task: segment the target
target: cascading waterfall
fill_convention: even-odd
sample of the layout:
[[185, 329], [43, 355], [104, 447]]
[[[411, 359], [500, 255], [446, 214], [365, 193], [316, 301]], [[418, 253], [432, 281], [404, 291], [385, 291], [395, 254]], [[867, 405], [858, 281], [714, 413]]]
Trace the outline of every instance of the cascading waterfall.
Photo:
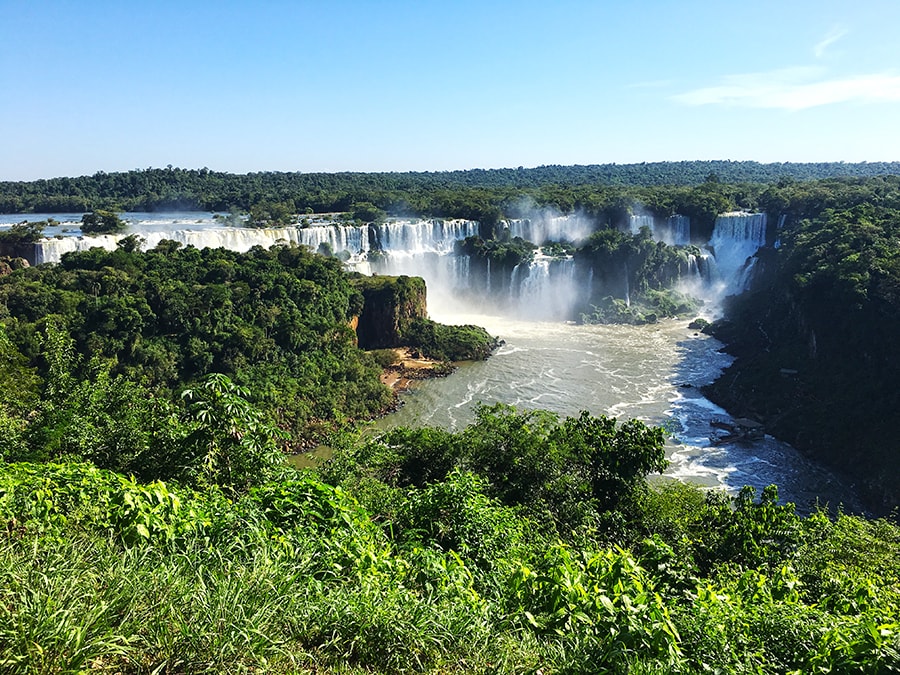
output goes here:
[[571, 318], [571, 310], [590, 286], [583, 288], [577, 283], [575, 261], [570, 259], [539, 256], [528, 265], [518, 264], [512, 271], [509, 291], [510, 305], [516, 315], [541, 320], [565, 320]]
[[[133, 232], [143, 239], [142, 249], [150, 250], [166, 239], [197, 248], [225, 248], [243, 253], [256, 246], [267, 248], [280, 243], [306, 246], [315, 251], [349, 254], [348, 267], [365, 274], [376, 273], [425, 277], [431, 305], [489, 303], [496, 309], [520, 310], [530, 316], [563, 317], [570, 292], [574, 293], [574, 261], [542, 260], [534, 262], [537, 268], [532, 275], [527, 264], [520, 266], [504, 277], [489, 258], [476, 277], [469, 257], [453, 255], [456, 242], [479, 234], [479, 222], [466, 220], [396, 220], [370, 225], [356, 225], [320, 222], [308, 227], [258, 228], [223, 227], [207, 216], [202, 222], [189, 217], [171, 221], [138, 219], [132, 221]], [[530, 240], [565, 240], [574, 242], [586, 238], [592, 230], [591, 221], [579, 215], [556, 217], [544, 216], [507, 222], [511, 236], [527, 235]], [[113, 251], [126, 235], [100, 235], [96, 236], [67, 236], [44, 240], [35, 245], [35, 263], [59, 262], [63, 254], [98, 247]], [[499, 307], [495, 306], [497, 293], [505, 294], [508, 288], [510, 298]], [[526, 299], [519, 300], [524, 282]], [[553, 311], [538, 309], [543, 306], [554, 307]], [[179, 229], [194, 224], [196, 229]], [[370, 256], [377, 250], [381, 255]]]
[[682, 215], [671, 215], [664, 221], [658, 221], [651, 215], [637, 214], [629, 217], [628, 232], [633, 235], [639, 234], [643, 227], [648, 228], [654, 240], [663, 242], [669, 245], [680, 246], [686, 246], [691, 244], [690, 218]]
[[528, 272], [521, 281], [517, 292], [518, 306], [523, 306], [536, 310], [543, 308], [550, 299], [547, 295], [550, 277], [550, 261], [546, 259], [540, 259], [533, 262], [528, 268]]
[[409, 254], [432, 253], [446, 254], [452, 252], [456, 241], [478, 235], [479, 225], [477, 221], [463, 220], [426, 220], [403, 220], [386, 222], [374, 226], [378, 247], [386, 253], [400, 253]]
[[58, 263], [65, 253], [88, 250], [95, 247], [111, 250], [115, 250], [118, 242], [123, 237], [118, 235], [100, 235], [87, 237], [63, 237], [41, 240], [34, 245], [34, 264], [53, 263]]
[[665, 242], [678, 246], [685, 246], [690, 245], [691, 241], [690, 222], [690, 218], [682, 215], [672, 215], [667, 220], [667, 224], [670, 240]]
[[[377, 273], [425, 277], [431, 305], [464, 307], [476, 304], [492, 311], [506, 311], [531, 318], [568, 319], [570, 309], [590, 301], [594, 269], [577, 268], [574, 259], [549, 257], [538, 250], [533, 261], [517, 265], [512, 269], [488, 257], [473, 267], [478, 258], [454, 254], [456, 242], [479, 234], [479, 222], [467, 220], [423, 220], [399, 219], [368, 225], [334, 223], [321, 220], [308, 227], [262, 228], [225, 227], [207, 216], [205, 221], [193, 221], [197, 229], [174, 229], [192, 225], [190, 218], [168, 221], [134, 221], [131, 226], [144, 241], [143, 249], [151, 249], [166, 238], [194, 248], [222, 247], [242, 252], [256, 246], [268, 247], [280, 243], [308, 246], [312, 251], [328, 250], [347, 259], [347, 266], [364, 274]], [[683, 281], [683, 289], [699, 297], [716, 299], [745, 289], [756, 250], [766, 242], [766, 218], [764, 214], [730, 213], [718, 217], [710, 243], [711, 255], [697, 255], [687, 250], [678, 271]], [[508, 236], [521, 236], [535, 243], [550, 240], [583, 241], [592, 232], [588, 219], [576, 215], [553, 217], [542, 215], [536, 218], [505, 221]], [[125, 235], [63, 236], [44, 240], [35, 245], [35, 263], [58, 262], [64, 253], [98, 246], [112, 251]], [[634, 215], [629, 222], [631, 231], [650, 226], [656, 240], [681, 245], [690, 243], [690, 218], [677, 215], [656, 223], [650, 215]], [[630, 304], [629, 269], [625, 269], [625, 301]]]
[[629, 270], [627, 262], [623, 262], [624, 270], [623, 276], [624, 280], [624, 290], [626, 308], [631, 306], [630, 291], [630, 285]]
[[[260, 228], [207, 227], [200, 229], [186, 229], [136, 232], [144, 241], [142, 248], [146, 250], [152, 249], [165, 239], [173, 240], [185, 246], [200, 248], [224, 248], [244, 253], [257, 245], [267, 248], [280, 243], [304, 245], [316, 252], [324, 244], [334, 253], [347, 252], [353, 255], [364, 255], [376, 248], [388, 253], [414, 254], [431, 253], [445, 254], [452, 252], [455, 241], [478, 234], [478, 222], [462, 220], [444, 221], [438, 220], [416, 221], [409, 220], [388, 222], [372, 226], [364, 225], [319, 225], [308, 227]], [[63, 254], [98, 247], [113, 251], [125, 235], [99, 235], [78, 237], [70, 236], [43, 240], [35, 246], [35, 263], [59, 262]]]
[[650, 215], [631, 215], [629, 222], [629, 230], [632, 235], [635, 235], [640, 233], [641, 228], [645, 227], [649, 229], [651, 233], [654, 233], [655, 227], [654, 217]]
[[777, 249], [781, 247], [781, 233], [784, 226], [787, 218], [787, 214], [781, 214], [779, 217], [776, 228], [776, 238], [773, 246]]
[[320, 246], [327, 246], [334, 253], [345, 251], [354, 254], [365, 254], [371, 249], [369, 229], [365, 226], [351, 226], [335, 225], [330, 227], [321, 226], [297, 229], [297, 243], [305, 245], [317, 252]]
[[548, 241], [566, 241], [577, 244], [586, 240], [595, 229], [595, 225], [591, 219], [577, 214], [561, 216], [542, 214], [531, 218], [513, 219], [502, 222], [502, 229], [506, 229], [511, 238], [518, 237], [541, 246]]
[[711, 276], [723, 286], [722, 291], [724, 295], [732, 295], [744, 291], [747, 287], [755, 260], [754, 255], [765, 244], [767, 219], [765, 213], [754, 213], [734, 212], [717, 216], [712, 236], [708, 245], [713, 254], [715, 269]]
[[523, 274], [523, 266], [525, 270], [524, 274], [528, 274], [528, 265], [519, 264], [515, 265], [510, 275], [510, 281], [508, 289], [508, 300], [510, 305], [513, 305], [517, 300]]
[[[388, 228], [382, 225], [376, 246], [386, 254], [371, 264], [371, 270], [388, 274], [404, 274], [424, 277], [428, 288], [429, 306], [453, 307], [462, 311], [476, 305], [488, 311], [508, 312], [536, 318], [568, 319], [571, 308], [586, 290], [574, 283], [575, 265], [574, 260], [544, 257], [539, 250], [533, 262], [520, 264], [511, 269], [490, 258], [482, 259], [452, 255], [455, 242], [479, 234], [478, 222], [470, 221], [434, 221], [437, 225], [420, 229], [417, 233], [408, 230], [402, 247], [398, 232], [402, 230], [394, 223]], [[507, 231], [500, 236], [522, 236], [530, 241], [563, 240], [575, 242], [585, 239], [593, 230], [592, 224], [584, 217], [572, 215], [505, 221], [501, 227]]]
[[704, 257], [692, 254], [686, 255], [686, 271], [678, 270], [683, 279], [703, 279], [703, 267], [705, 267], [705, 262]]
[[467, 256], [453, 256], [451, 259], [451, 264], [453, 267], [454, 291], [468, 289], [470, 274], [470, 258]]
[[[142, 250], [154, 249], [162, 240], [173, 240], [185, 246], [193, 246], [197, 248], [224, 248], [244, 253], [257, 245], [267, 248], [280, 243], [289, 243], [307, 246], [316, 252], [322, 244], [327, 244], [333, 252], [347, 251], [353, 254], [365, 253], [370, 249], [367, 227], [333, 225], [305, 228], [208, 228], [204, 229], [145, 232], [138, 233], [143, 241]], [[113, 250], [126, 235], [96, 235], [98, 236], [64, 237], [44, 240], [35, 245], [35, 263], [58, 262], [64, 253], [87, 250], [96, 247]]]

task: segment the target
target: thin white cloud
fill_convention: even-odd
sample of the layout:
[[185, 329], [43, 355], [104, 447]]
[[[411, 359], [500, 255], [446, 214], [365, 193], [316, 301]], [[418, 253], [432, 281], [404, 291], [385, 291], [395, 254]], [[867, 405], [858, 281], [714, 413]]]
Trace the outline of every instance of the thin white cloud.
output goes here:
[[813, 52], [816, 58], [819, 59], [823, 58], [827, 49], [845, 35], [847, 34], [847, 30], [840, 27], [835, 27], [818, 43], [814, 47]]
[[825, 105], [850, 102], [869, 103], [900, 101], [900, 76], [887, 73], [858, 75], [841, 78], [824, 78], [820, 68], [792, 68], [769, 72], [727, 76], [718, 85], [696, 89], [674, 96], [674, 100], [690, 106], [717, 105], [737, 107], [781, 109], [795, 111]]

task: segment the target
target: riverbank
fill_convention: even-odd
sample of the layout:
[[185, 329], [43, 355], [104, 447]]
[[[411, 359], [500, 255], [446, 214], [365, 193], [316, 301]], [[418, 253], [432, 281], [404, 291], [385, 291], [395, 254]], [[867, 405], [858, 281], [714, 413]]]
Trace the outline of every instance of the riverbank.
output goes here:
[[505, 343], [486, 361], [460, 362], [453, 377], [426, 380], [412, 385], [413, 393], [402, 396], [402, 407], [374, 422], [379, 431], [399, 426], [434, 426], [459, 431], [473, 421], [478, 404], [504, 403], [522, 409], [545, 409], [562, 416], [578, 416], [582, 410], [623, 420], [632, 418], [671, 429], [672, 437], [667, 449], [670, 464], [666, 476], [710, 488], [722, 488], [736, 495], [744, 485], [752, 485], [760, 494], [768, 485], [777, 483], [781, 500], [797, 504], [805, 513], [814, 509], [816, 503], [846, 504], [849, 512], [858, 512], [856, 495], [840, 477], [831, 474], [792, 447], [771, 436], [749, 443], [726, 443], [710, 447], [711, 419], [730, 419], [727, 412], [701, 395], [701, 388], [715, 380], [734, 358], [725, 353], [721, 342], [688, 327], [687, 320], [666, 320], [642, 326], [620, 325], [568, 325], [560, 323], [523, 321], [501, 316], [445, 313], [434, 316], [439, 322], [481, 324], [493, 335], [503, 336]]
[[445, 377], [456, 370], [456, 366], [449, 362], [425, 357], [416, 350], [406, 347], [392, 349], [396, 356], [396, 362], [384, 368], [380, 382], [394, 391], [395, 395], [408, 391], [414, 381], [439, 377]]
[[[871, 426], [884, 423], [880, 419], [891, 415], [878, 407], [886, 404], [876, 398], [859, 398], [868, 402], [865, 407], [854, 403], [854, 393], [866, 386], [854, 376], [835, 377], [829, 368], [813, 360], [799, 362], [782, 351], [773, 353], [764, 346], [755, 345], [733, 324], [722, 322], [712, 332], [736, 358], [714, 381], [701, 388], [702, 394], [735, 418], [750, 418], [761, 423], [772, 437], [795, 448], [810, 463], [824, 468], [853, 493], [853, 501], [832, 500], [831, 508], [840, 506], [844, 511], [874, 517], [885, 517], [895, 512], [900, 499], [897, 492], [897, 469], [888, 462], [878, 462], [877, 448], [888, 447], [891, 436], [885, 433], [881, 443], [863, 441]], [[785, 364], [799, 367], [786, 369]]]

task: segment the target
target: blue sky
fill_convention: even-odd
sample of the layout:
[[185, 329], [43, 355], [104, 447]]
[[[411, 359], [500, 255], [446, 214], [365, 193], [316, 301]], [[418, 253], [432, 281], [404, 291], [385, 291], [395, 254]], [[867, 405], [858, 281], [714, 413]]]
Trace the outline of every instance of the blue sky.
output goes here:
[[900, 3], [895, 0], [819, 1], [672, 0], [515, 2], [467, 1], [181, 1], [0, 0], [0, 180], [25, 180], [172, 165], [243, 173], [254, 171], [407, 171], [704, 159], [775, 161], [900, 161]]

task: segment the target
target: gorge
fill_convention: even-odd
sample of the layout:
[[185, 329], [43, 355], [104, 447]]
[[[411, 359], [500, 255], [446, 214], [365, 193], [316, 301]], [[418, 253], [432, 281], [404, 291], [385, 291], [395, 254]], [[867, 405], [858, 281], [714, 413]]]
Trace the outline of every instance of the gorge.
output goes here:
[[[723, 297], [742, 291], [751, 280], [756, 251], [767, 243], [767, 215], [760, 213], [724, 213], [717, 218], [709, 240], [691, 236], [690, 219], [682, 215], [662, 219], [635, 213], [613, 230], [600, 229], [584, 216], [537, 212], [530, 218], [502, 220], [487, 232], [476, 220], [394, 219], [382, 223], [358, 224], [333, 222], [334, 216], [311, 216], [308, 226], [260, 229], [224, 227], [209, 214], [126, 214], [132, 230], [149, 250], [165, 239], [200, 248], [224, 247], [239, 252], [286, 242], [341, 258], [347, 267], [367, 276], [375, 273], [425, 278], [430, 315], [446, 323], [481, 324], [507, 342], [491, 361], [464, 365], [458, 377], [424, 383], [408, 396], [406, 407], [381, 424], [434, 424], [455, 429], [470, 421], [474, 404], [498, 401], [572, 415], [585, 408], [593, 413], [637, 418], [666, 426], [672, 437], [668, 450], [672, 477], [735, 491], [746, 483], [760, 488], [778, 482], [784, 498], [807, 510], [818, 499], [859, 509], [851, 490], [789, 447], [769, 437], [754, 443], [710, 447], [709, 422], [726, 414], [699, 394], [730, 363], [717, 342], [687, 329], [687, 319], [658, 321], [654, 310], [634, 314], [635, 298], [676, 288], [704, 301], [697, 314], [713, 320], [720, 314]], [[99, 246], [112, 251], [126, 235], [73, 237], [74, 221], [58, 215], [57, 235], [34, 244], [33, 261], [57, 262], [64, 253]], [[605, 317], [593, 309], [605, 300], [619, 314], [646, 325], [577, 326], [564, 323]]]
[[[144, 667], [247, 667], [289, 673], [307, 665], [318, 672], [375, 671], [515, 671], [592, 672], [622, 635], [630, 646], [609, 671], [686, 672], [881, 672], [898, 666], [898, 531], [889, 510], [896, 501], [900, 307], [900, 176], [809, 182], [628, 189], [550, 185], [527, 194], [476, 185], [456, 191], [324, 194], [334, 213], [317, 216], [309, 202], [294, 201], [294, 225], [269, 228], [226, 227], [257, 200], [226, 198], [232, 213], [128, 214], [131, 229], [122, 236], [79, 239], [80, 213], [54, 214], [41, 239], [22, 219], [48, 220], [40, 213], [0, 217], [3, 252], [59, 263], [0, 259], [0, 505], [7, 599], [6, 644], [56, 670], [86, 667], [69, 649], [71, 635], [88, 635], [97, 665], [118, 671]], [[425, 360], [401, 342], [445, 349], [456, 342], [490, 349], [491, 334], [504, 340], [489, 358], [458, 363], [456, 373], [410, 387], [397, 411], [384, 369]], [[327, 443], [331, 460], [298, 470], [284, 455], [303, 452]], [[370, 638], [375, 657], [348, 655], [346, 646]], [[275, 636], [248, 657], [247, 635]], [[132, 651], [114, 658], [107, 635]], [[505, 661], [494, 648], [505, 641], [516, 649]], [[732, 439], [718, 429], [754, 429]]]

